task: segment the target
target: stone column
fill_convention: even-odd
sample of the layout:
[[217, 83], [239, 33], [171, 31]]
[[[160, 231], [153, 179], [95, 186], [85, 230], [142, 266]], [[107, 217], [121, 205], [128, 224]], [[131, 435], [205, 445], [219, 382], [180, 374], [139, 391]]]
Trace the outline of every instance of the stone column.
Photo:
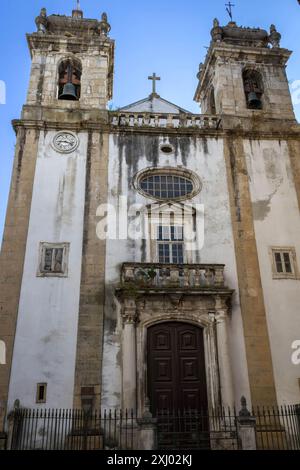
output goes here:
[[137, 377], [136, 370], [137, 365], [136, 362], [136, 326], [137, 312], [135, 300], [126, 298], [128, 299], [124, 299], [124, 305], [122, 314], [123, 318], [123, 344], [122, 348], [123, 366], [122, 371], [123, 399], [122, 403], [124, 411], [126, 409], [136, 411], [136, 381]]
[[234, 398], [232, 374], [230, 357], [229, 350], [227, 325], [228, 309], [223, 299], [218, 296], [216, 300], [216, 310], [215, 314], [217, 333], [218, 358], [219, 366], [220, 383], [222, 403], [223, 406], [233, 408], [234, 404]]

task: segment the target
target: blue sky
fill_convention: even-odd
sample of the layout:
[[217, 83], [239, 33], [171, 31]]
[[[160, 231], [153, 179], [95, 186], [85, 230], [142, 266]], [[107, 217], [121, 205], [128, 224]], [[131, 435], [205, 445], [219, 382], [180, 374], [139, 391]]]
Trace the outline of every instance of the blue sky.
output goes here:
[[[229, 21], [224, 5], [228, 0], [80, 0], [85, 17], [100, 18], [101, 12], [106, 11], [112, 27], [110, 36], [116, 40], [115, 72], [113, 105], [119, 107], [146, 97], [151, 92], [151, 84], [146, 78], [155, 71], [162, 79], [158, 85], [158, 91], [161, 96], [193, 112], [199, 112], [198, 105], [192, 101], [197, 83], [196, 75], [199, 63], [204, 60], [206, 51], [205, 46], [209, 45], [213, 18], [217, 17], [223, 25]], [[25, 37], [25, 33], [35, 31], [34, 20], [42, 7], [46, 7], [48, 14], [56, 13], [70, 15], [76, 0], [15, 0], [11, 2], [1, 2], [0, 54], [1, 58], [0, 79], [6, 83], [7, 89], [6, 104], [0, 106], [0, 240], [2, 235], [14, 153], [15, 137], [11, 125], [11, 120], [19, 117], [22, 105], [25, 101], [30, 69], [30, 58]], [[297, 0], [231, 0], [235, 4], [234, 19], [239, 25], [268, 28], [273, 22], [282, 35], [282, 46], [294, 51], [288, 67], [288, 76], [290, 81], [300, 80], [300, 46], [299, 35], [300, 7]], [[300, 103], [295, 108], [298, 119], [300, 118]]]

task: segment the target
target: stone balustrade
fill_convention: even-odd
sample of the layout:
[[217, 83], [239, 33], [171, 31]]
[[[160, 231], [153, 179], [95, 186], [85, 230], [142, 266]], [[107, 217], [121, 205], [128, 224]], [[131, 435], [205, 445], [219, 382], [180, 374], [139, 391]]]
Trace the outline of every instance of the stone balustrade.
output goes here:
[[222, 127], [222, 121], [219, 116], [215, 116], [192, 114], [157, 114], [145, 113], [115, 112], [111, 114], [111, 123], [112, 127], [146, 128], [165, 128], [169, 129], [172, 128], [177, 129], [181, 128], [202, 129], [212, 129], [217, 130]]
[[211, 264], [207, 265], [201, 264], [182, 264], [178, 265], [174, 264], [144, 263], [125, 263], [122, 265], [121, 280], [122, 285], [132, 285], [138, 288], [187, 288], [185, 289], [221, 288], [225, 288], [224, 277], [224, 265], [218, 264]]

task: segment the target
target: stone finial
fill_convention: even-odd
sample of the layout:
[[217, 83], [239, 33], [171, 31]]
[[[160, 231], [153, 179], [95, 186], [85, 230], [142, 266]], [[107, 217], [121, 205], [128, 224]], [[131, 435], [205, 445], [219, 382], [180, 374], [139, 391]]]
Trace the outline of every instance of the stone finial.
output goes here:
[[15, 410], [18, 409], [20, 409], [20, 400], [18, 399], [17, 398], [14, 402], [13, 407]]
[[241, 402], [241, 410], [239, 412], [239, 416], [244, 418], [252, 416], [251, 415], [251, 414], [247, 408], [247, 402], [245, 397], [243, 396], [242, 395]]
[[218, 42], [220, 42], [222, 39], [222, 29], [220, 26], [220, 24], [217, 18], [215, 18], [213, 22], [213, 29], [211, 30], [211, 34], [213, 41]]
[[200, 80], [202, 73], [204, 69], [204, 65], [205, 64], [201, 63], [199, 65], [199, 70], [197, 74], [197, 78]]
[[110, 23], [109, 25], [107, 15], [104, 11], [104, 13], [102, 13], [101, 20], [99, 24], [98, 30], [101, 36], [108, 36], [109, 31], [110, 33], [111, 28]]
[[146, 419], [151, 419], [153, 416], [150, 410], [150, 399], [147, 397], [146, 397], [144, 409], [143, 418]]
[[280, 47], [281, 34], [277, 31], [276, 26], [272, 24], [270, 27], [270, 30], [269, 41], [272, 46], [272, 47], [276, 48]]
[[42, 8], [40, 12], [40, 14], [35, 20], [35, 21], [37, 28], [37, 32], [41, 34], [45, 34], [47, 32], [47, 28], [48, 24], [46, 8]]

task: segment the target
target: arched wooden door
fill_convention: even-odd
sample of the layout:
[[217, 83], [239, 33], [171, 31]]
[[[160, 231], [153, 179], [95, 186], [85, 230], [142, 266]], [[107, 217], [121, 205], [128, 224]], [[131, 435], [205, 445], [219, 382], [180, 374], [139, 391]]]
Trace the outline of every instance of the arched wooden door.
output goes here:
[[154, 415], [164, 410], [207, 410], [207, 392], [204, 349], [203, 330], [196, 326], [189, 324], [178, 322], [169, 322], [155, 325], [148, 329], [148, 354], [147, 358], [148, 366], [148, 395], [150, 399], [151, 406], [151, 410]]

